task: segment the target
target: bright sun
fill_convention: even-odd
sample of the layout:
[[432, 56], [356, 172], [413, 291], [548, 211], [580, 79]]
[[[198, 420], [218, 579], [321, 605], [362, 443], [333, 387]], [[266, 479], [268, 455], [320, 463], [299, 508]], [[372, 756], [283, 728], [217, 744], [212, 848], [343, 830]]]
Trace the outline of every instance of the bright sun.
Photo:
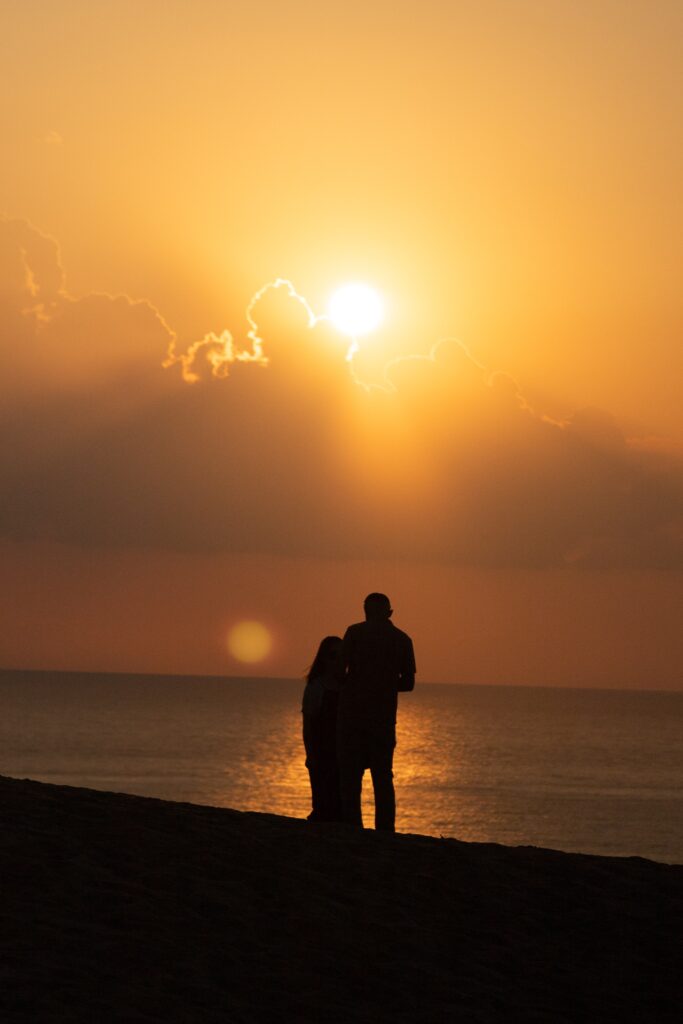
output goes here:
[[371, 287], [362, 283], [348, 283], [338, 288], [331, 296], [328, 307], [328, 315], [331, 321], [338, 330], [354, 338], [372, 331], [382, 322], [384, 315], [383, 302], [378, 292]]
[[272, 645], [272, 638], [270, 632], [261, 622], [253, 620], [243, 620], [233, 626], [228, 635], [227, 642], [230, 653], [238, 660], [244, 663], [254, 663], [262, 661], [270, 652]]

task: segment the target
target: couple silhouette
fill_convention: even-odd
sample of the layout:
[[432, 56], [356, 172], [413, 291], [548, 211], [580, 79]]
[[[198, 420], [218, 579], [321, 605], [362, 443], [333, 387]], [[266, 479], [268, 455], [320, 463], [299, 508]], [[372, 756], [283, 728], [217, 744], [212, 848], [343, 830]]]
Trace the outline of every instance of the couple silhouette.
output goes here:
[[393, 756], [396, 743], [396, 717], [399, 691], [413, 691], [416, 671], [413, 647], [410, 637], [391, 623], [392, 607], [387, 595], [372, 592], [364, 601], [365, 621], [349, 626], [343, 638], [332, 636], [323, 638], [308, 674], [302, 702], [304, 743], [312, 793], [312, 809], [308, 821], [343, 821], [359, 827], [363, 826], [361, 807], [362, 780], [366, 769], [370, 770], [374, 792], [376, 829], [393, 832], [395, 828], [395, 795], [393, 781]]

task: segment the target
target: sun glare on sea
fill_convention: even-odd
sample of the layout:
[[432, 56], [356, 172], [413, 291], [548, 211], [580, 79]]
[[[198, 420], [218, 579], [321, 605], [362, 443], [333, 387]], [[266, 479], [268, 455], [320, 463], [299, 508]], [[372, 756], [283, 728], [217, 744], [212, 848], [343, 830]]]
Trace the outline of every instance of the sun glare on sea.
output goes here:
[[384, 318], [384, 308], [381, 296], [374, 288], [362, 283], [348, 283], [339, 287], [330, 298], [328, 306], [328, 316], [335, 327], [341, 332], [355, 338], [368, 333], [377, 328]]
[[253, 620], [245, 620], [239, 622], [230, 629], [227, 639], [228, 649], [234, 658], [244, 663], [251, 664], [262, 661], [270, 652], [272, 645], [272, 637], [267, 628], [260, 622]]

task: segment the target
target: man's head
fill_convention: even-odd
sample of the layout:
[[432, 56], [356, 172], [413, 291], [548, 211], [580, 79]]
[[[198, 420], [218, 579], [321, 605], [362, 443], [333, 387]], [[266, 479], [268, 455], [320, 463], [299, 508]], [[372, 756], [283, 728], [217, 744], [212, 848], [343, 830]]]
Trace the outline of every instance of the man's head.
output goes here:
[[366, 619], [375, 621], [390, 618], [392, 614], [391, 604], [388, 597], [381, 593], [371, 593], [364, 599], [364, 608]]

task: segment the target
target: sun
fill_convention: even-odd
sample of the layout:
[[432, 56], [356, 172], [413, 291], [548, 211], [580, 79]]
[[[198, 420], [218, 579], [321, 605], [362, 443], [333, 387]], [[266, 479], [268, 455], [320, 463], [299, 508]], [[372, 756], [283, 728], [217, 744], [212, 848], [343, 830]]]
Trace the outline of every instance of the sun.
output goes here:
[[261, 622], [253, 620], [243, 620], [234, 625], [228, 634], [227, 643], [230, 653], [239, 661], [250, 664], [262, 661], [270, 652], [272, 645], [272, 638], [270, 632]]
[[374, 288], [362, 283], [348, 283], [341, 286], [332, 294], [328, 306], [328, 316], [335, 327], [341, 332], [354, 338], [369, 333], [379, 326], [384, 317], [384, 309], [381, 296]]

